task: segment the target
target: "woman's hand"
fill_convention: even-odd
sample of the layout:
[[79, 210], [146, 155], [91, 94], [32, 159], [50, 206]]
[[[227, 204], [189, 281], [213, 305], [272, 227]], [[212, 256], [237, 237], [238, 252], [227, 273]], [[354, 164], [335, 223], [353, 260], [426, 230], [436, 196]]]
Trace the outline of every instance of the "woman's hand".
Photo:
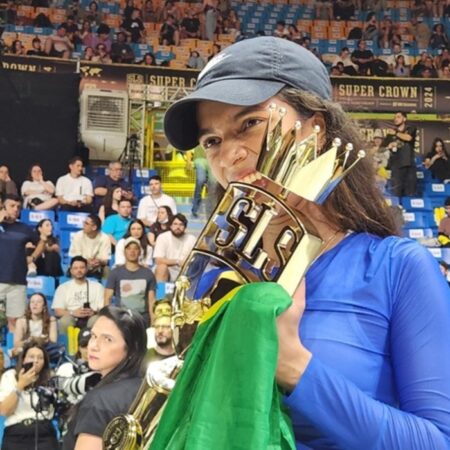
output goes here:
[[297, 289], [293, 297], [293, 304], [277, 318], [277, 324], [279, 345], [278, 362], [276, 374], [277, 381], [280, 386], [289, 392], [294, 389], [304, 372], [312, 356], [312, 354], [302, 345], [299, 335], [299, 324], [305, 309], [305, 282], [303, 280]]
[[33, 383], [37, 380], [37, 375], [34, 367], [32, 367], [32, 368], [25, 372], [26, 371], [22, 368], [18, 376], [17, 388], [20, 390], [24, 390], [25, 388]]

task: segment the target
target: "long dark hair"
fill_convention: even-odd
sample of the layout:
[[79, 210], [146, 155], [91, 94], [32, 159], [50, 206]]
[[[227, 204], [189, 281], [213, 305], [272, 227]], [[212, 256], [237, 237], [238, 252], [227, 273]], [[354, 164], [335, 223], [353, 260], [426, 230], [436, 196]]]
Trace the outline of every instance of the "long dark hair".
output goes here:
[[[367, 157], [362, 159], [333, 192], [323, 206], [325, 216], [338, 226], [344, 231], [348, 230], [371, 233], [383, 237], [391, 235], [398, 235], [399, 231], [390, 209], [375, 182], [375, 172], [371, 159]], [[316, 113], [320, 113], [324, 118], [326, 135], [322, 148], [327, 149], [331, 147], [333, 139], [337, 137], [341, 139], [343, 149], [347, 143], [352, 143], [356, 150], [351, 152], [348, 159], [348, 166], [357, 159], [357, 150], [365, 148], [357, 124], [347, 115], [339, 104], [331, 101], [325, 100], [307, 92], [292, 88], [283, 88], [277, 96], [294, 108], [303, 117], [311, 117]]]
[[44, 365], [38, 376], [38, 378], [35, 384], [37, 386], [43, 386], [47, 385], [49, 380], [51, 376], [51, 373], [49, 357], [44, 347], [40, 344], [32, 340], [24, 345], [23, 350], [18, 359], [16, 367], [16, 379], [18, 375], [23, 367], [25, 357], [28, 351], [33, 348], [36, 348], [42, 351], [44, 360]]
[[433, 141], [431, 150], [432, 154], [431, 156], [434, 156], [436, 153], [436, 144], [439, 142], [443, 143], [442, 144], [443, 151], [447, 158], [450, 158], [444, 142], [442, 138], [438, 137], [436, 137]]
[[108, 209], [112, 209], [113, 197], [114, 191], [119, 188], [121, 189], [121, 186], [119, 185], [115, 185], [108, 189], [103, 201], [103, 205], [105, 209], [105, 216]]
[[174, 216], [173, 212], [169, 206], [165, 205], [158, 206], [158, 210], [161, 208], [165, 209], [168, 217], [167, 228], [163, 228], [161, 223], [157, 220], [155, 222], [152, 227], [152, 231], [155, 235], [155, 237], [156, 237], [164, 231], [167, 231], [169, 228], [169, 226], [172, 221]]
[[[43, 300], [42, 323], [42, 334], [49, 337], [50, 319], [50, 314], [48, 308], [48, 303], [46, 297], [43, 293], [37, 292], [31, 295], [30, 298], [36, 295], [40, 296]], [[25, 313], [26, 323], [26, 327], [27, 339], [29, 336], [29, 321], [32, 320], [31, 313], [30, 304], [29, 301]]]
[[131, 229], [132, 225], [138, 223], [141, 227], [143, 232], [141, 237], [139, 239], [140, 244], [143, 251], [143, 253], [144, 259], [147, 255], [147, 248], [150, 244], [148, 240], [147, 236], [145, 232], [145, 226], [141, 219], [133, 219], [130, 223], [126, 232], [124, 236], [123, 235], [123, 239], [125, 239], [131, 236]]
[[[41, 219], [37, 224], [35, 228], [36, 233], [40, 236], [40, 230], [39, 230], [43, 224], [47, 221], [48, 221], [52, 224], [52, 228], [54, 229], [54, 225], [50, 218], [43, 218], [45, 219]], [[59, 243], [58, 238], [57, 239], [53, 234], [53, 232], [49, 237], [48, 235], [47, 242], [46, 240], [47, 245], [51, 245]]]

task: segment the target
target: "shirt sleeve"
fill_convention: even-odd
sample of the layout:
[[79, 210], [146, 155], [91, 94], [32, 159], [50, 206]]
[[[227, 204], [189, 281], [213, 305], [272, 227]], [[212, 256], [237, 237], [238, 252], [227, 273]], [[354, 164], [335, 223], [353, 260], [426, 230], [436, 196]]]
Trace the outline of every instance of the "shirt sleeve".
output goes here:
[[107, 425], [112, 418], [110, 411], [107, 410], [98, 405], [90, 401], [88, 405], [82, 405], [77, 414], [76, 425], [73, 433], [77, 436], [82, 433], [88, 434], [101, 437]]
[[177, 213], [177, 208], [175, 200], [172, 197], [171, 199], [171, 203], [170, 207], [173, 213], [173, 215], [176, 215]]
[[396, 272], [392, 274], [393, 298], [390, 345], [391, 358], [398, 396], [398, 407], [390, 406], [372, 398], [334, 369], [322, 363], [319, 358], [314, 356], [296, 387], [286, 400], [288, 407], [305, 418], [324, 435], [333, 440], [339, 448], [351, 449], [450, 449], [450, 291], [428, 250], [418, 247], [404, 257]]
[[111, 257], [111, 243], [109, 239], [106, 235], [102, 235], [104, 239], [101, 240], [100, 245], [99, 252], [97, 256], [99, 259], [109, 261]]
[[117, 270], [115, 269], [113, 269], [110, 273], [107, 280], [106, 285], [106, 289], [111, 289], [115, 291], [116, 281], [117, 274]]
[[146, 219], [146, 197], [143, 197], [139, 202], [138, 206], [137, 215], [136, 217], [141, 220], [144, 219]]
[[115, 265], [121, 265], [125, 264], [124, 247], [124, 240], [122, 237], [117, 243], [115, 250]]
[[94, 311], [98, 311], [103, 307], [104, 301], [104, 288], [100, 283], [96, 282], [90, 282], [89, 280], [90, 294], [90, 296], [92, 292], [92, 298], [89, 299], [91, 306], [92, 304], [92, 308]]
[[4, 400], [14, 389], [17, 385], [17, 381], [15, 375], [15, 371], [14, 369], [10, 369], [6, 371], [5, 371], [1, 377], [0, 382], [0, 402]]
[[153, 291], [156, 292], [156, 280], [154, 274], [153, 276], [153, 272], [151, 272], [147, 281], [147, 294], [149, 291]]
[[77, 231], [73, 237], [70, 245], [69, 252], [69, 256], [72, 257], [77, 256], [82, 254], [79, 240], [79, 234]]
[[62, 177], [58, 178], [56, 185], [55, 194], [57, 196], [62, 196], [63, 194], [63, 183], [61, 178]]
[[113, 221], [114, 219], [114, 215], [113, 215], [106, 218], [104, 223], [102, 227], [102, 231], [107, 234], [112, 235], [114, 232], [114, 225]]
[[61, 309], [66, 309], [66, 306], [64, 298], [65, 296], [63, 291], [65, 287], [63, 283], [56, 289], [52, 304], [52, 308], [54, 309], [58, 308]]
[[83, 190], [85, 195], [94, 196], [92, 183], [88, 178], [84, 178], [83, 181], [84, 188]]
[[165, 256], [165, 252], [164, 237], [163, 239], [164, 233], [161, 233], [157, 238], [155, 244], [153, 256], [154, 259], [159, 258], [164, 258]]

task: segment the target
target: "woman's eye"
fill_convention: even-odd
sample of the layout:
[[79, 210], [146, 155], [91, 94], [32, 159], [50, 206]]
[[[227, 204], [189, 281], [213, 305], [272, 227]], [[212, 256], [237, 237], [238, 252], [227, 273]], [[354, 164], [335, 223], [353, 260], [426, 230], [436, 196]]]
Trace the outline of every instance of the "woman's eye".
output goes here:
[[262, 121], [262, 119], [261, 119], [254, 118], [246, 120], [243, 124], [243, 129], [245, 130], [253, 127], [260, 124]]
[[202, 141], [201, 145], [202, 145], [204, 149], [208, 149], [219, 144], [220, 143], [220, 139], [215, 137], [210, 137], [212, 138], [207, 138]]

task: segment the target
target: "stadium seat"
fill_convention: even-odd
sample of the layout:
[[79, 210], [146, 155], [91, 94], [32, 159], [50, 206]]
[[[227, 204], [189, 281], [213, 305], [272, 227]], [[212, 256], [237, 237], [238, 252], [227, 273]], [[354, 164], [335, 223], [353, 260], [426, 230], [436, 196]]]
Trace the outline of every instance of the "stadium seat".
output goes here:
[[450, 264], [450, 248], [428, 248], [428, 249], [433, 256], [438, 260], [442, 260], [446, 262], [448, 264]]
[[62, 211], [58, 213], [58, 220], [59, 226], [61, 230], [67, 230], [82, 229], [85, 220], [89, 213], [77, 212], [72, 212]]
[[433, 211], [433, 207], [429, 198], [425, 197], [424, 198], [410, 197], [403, 197], [402, 200], [402, 206], [408, 211]]
[[38, 211], [27, 209], [23, 209], [21, 212], [20, 220], [24, 223], [30, 226], [35, 227], [41, 220], [46, 219], [50, 219], [54, 224], [55, 220], [55, 212], [52, 210], [48, 210]]
[[53, 298], [55, 291], [55, 278], [47, 276], [36, 276], [34, 277], [27, 277], [27, 296], [29, 296], [36, 292], [42, 293], [48, 298]]

